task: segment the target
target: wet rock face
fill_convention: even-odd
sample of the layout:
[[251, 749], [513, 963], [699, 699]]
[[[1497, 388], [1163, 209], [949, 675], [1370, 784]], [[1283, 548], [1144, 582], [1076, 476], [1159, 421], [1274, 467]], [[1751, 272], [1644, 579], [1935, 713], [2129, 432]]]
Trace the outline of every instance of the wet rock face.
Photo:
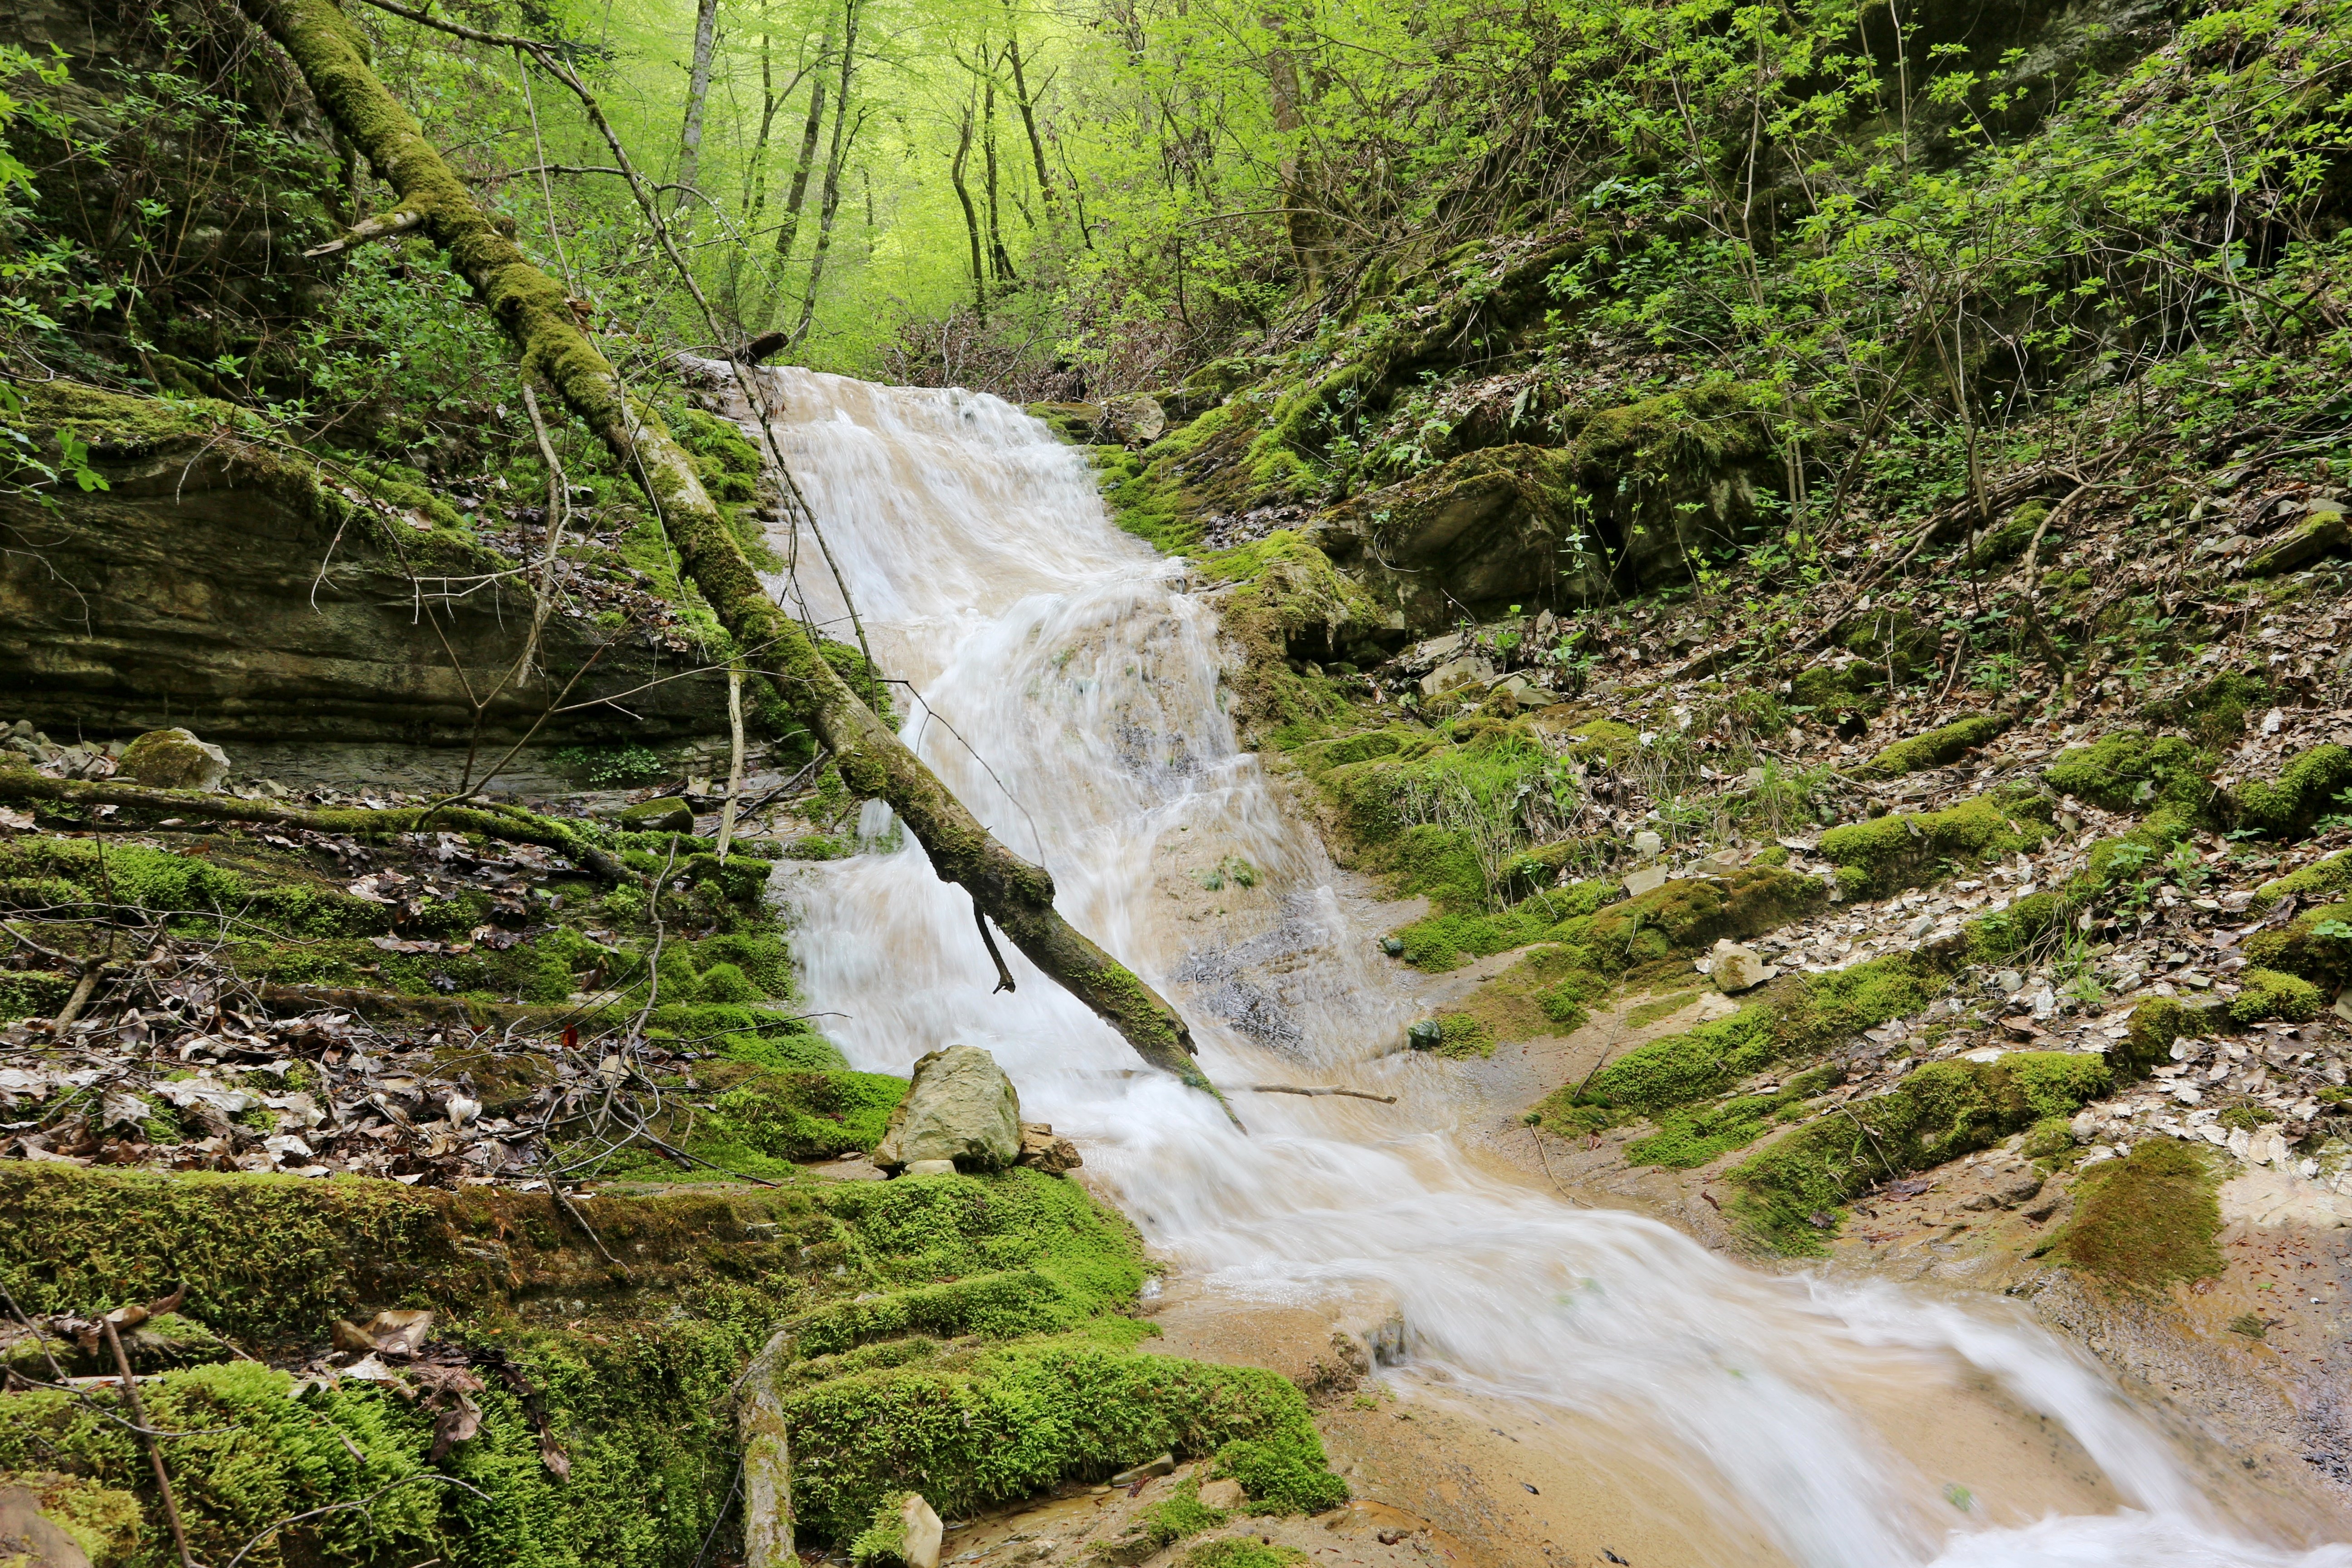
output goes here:
[[908, 1092], [893, 1113], [887, 1129], [872, 1159], [885, 1169], [909, 1167], [924, 1162], [949, 1161], [961, 1170], [997, 1169], [1014, 1163], [1023, 1152], [1024, 1139], [1017, 1092], [987, 1050], [972, 1046], [953, 1046], [918, 1059]]
[[[482, 715], [481, 738], [519, 738], [544, 715], [555, 689], [585, 666], [562, 712], [549, 717], [535, 738], [557, 745], [626, 734], [642, 745], [707, 731], [726, 703], [723, 675], [679, 676], [701, 659], [638, 637], [613, 639], [589, 617], [551, 616], [540, 647], [550, 682], [499, 681], [521, 652], [530, 621], [529, 591], [481, 581], [511, 563], [394, 506], [363, 508], [306, 468], [154, 401], [54, 384], [26, 401], [37, 431], [71, 422], [108, 489], [57, 494], [53, 512], [23, 497], [0, 499], [0, 524], [43, 546], [0, 555], [0, 710], [58, 734], [122, 734], [182, 723], [214, 741], [465, 742], [475, 733], [472, 694], [501, 688]], [[626, 691], [640, 727], [594, 700]]]

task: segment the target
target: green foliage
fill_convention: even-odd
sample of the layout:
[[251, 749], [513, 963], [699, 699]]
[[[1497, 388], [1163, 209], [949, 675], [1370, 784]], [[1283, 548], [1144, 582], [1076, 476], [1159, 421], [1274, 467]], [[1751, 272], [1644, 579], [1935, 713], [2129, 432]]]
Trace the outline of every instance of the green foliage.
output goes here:
[[884, 1496], [875, 1506], [869, 1523], [849, 1542], [848, 1552], [851, 1563], [860, 1568], [906, 1568], [903, 1505], [914, 1493], [899, 1492]]
[[587, 787], [596, 789], [627, 789], [656, 782], [673, 775], [673, 770], [658, 752], [635, 743], [605, 746], [576, 746], [557, 751], [550, 760], [552, 765]]

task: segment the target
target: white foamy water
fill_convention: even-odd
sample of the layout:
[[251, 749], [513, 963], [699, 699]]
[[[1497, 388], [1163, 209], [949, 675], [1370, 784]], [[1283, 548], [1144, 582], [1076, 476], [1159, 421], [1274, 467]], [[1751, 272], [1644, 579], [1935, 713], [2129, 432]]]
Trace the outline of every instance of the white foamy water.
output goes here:
[[[1454, 1144], [1447, 1067], [1397, 1054], [1405, 1017], [1377, 969], [1371, 931], [1349, 929], [1313, 833], [1281, 812], [1219, 707], [1217, 614], [1185, 574], [1110, 525], [1082, 458], [1019, 411], [992, 396], [889, 388], [791, 370], [768, 373], [780, 445], [820, 519], [881, 664], [922, 695], [905, 725], [910, 742], [1005, 843], [1050, 868], [1066, 917], [1180, 1003], [1217, 1082], [1339, 1082], [1401, 1094], [1399, 1105], [1237, 1093], [1251, 1135], [1235, 1133], [1212, 1101], [1139, 1066], [1120, 1038], [1003, 944], [1021, 984], [999, 995], [964, 893], [938, 880], [916, 846], [810, 869], [793, 891], [809, 1000], [856, 1066], [903, 1074], [920, 1053], [961, 1041], [991, 1048], [1020, 1088], [1025, 1117], [1054, 1122], [1153, 1243], [1213, 1290], [1284, 1301], [1368, 1297], [1395, 1303], [1411, 1336], [1402, 1379], [1540, 1412], [1549, 1431], [1606, 1431], [1611, 1452], [1680, 1478], [1732, 1525], [1807, 1566], [2352, 1564], [2352, 1550], [2242, 1540], [2241, 1517], [2086, 1359], [2017, 1314], [1742, 1270], [1665, 1226], [1626, 1213], [1580, 1209], [1485, 1172]], [[2091, 1488], [2019, 1483], [2015, 1460], [1973, 1459], [1935, 1416], [1986, 1401], [2059, 1425], [2123, 1504], [2101, 1512], [2044, 1510]], [[1276, 898], [1255, 929], [1238, 932], [1185, 920], [1171, 887], [1235, 854], [1262, 871]], [[804, 538], [797, 578], [811, 615], [848, 636], [824, 565]], [[1234, 945], [1261, 979], [1213, 994], [1218, 944]], [[869, 805], [865, 831], [887, 827], [887, 812]]]

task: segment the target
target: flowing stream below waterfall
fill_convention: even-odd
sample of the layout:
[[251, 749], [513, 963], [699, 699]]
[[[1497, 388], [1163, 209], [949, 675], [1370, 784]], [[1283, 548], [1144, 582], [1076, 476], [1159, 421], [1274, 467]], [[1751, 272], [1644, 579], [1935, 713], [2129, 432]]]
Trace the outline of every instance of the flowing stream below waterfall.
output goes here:
[[[790, 370], [766, 372], [780, 445], [820, 520], [879, 663], [898, 679], [908, 740], [1006, 844], [1051, 869], [1065, 914], [1187, 1011], [1208, 1073], [1234, 1095], [1247, 1137], [1208, 1099], [1140, 1068], [1121, 1040], [1008, 947], [1019, 990], [1000, 995], [968, 902], [871, 804], [860, 822], [870, 853], [803, 872], [792, 888], [809, 1003], [857, 1068], [903, 1074], [921, 1053], [960, 1041], [989, 1047], [1019, 1087], [1024, 1112], [1079, 1142], [1088, 1179], [1130, 1217], [1190, 1292], [1243, 1309], [1321, 1307], [1402, 1321], [1402, 1352], [1382, 1374], [1402, 1410], [1427, 1409], [1525, 1455], [1524, 1493], [1558, 1506], [1542, 1529], [1552, 1562], [1600, 1562], [1599, 1547], [1567, 1539], [1578, 1508], [1610, 1517], [1626, 1561], [1888, 1568], [1900, 1564], [2352, 1564], [2298, 1509], [2232, 1480], [2230, 1463], [2137, 1407], [2089, 1359], [2013, 1305], [1743, 1269], [1653, 1219], [1573, 1204], [1483, 1162], [1455, 1136], [1469, 1106], [1457, 1068], [1401, 1050], [1410, 1002], [1311, 828], [1282, 804], [1220, 707], [1218, 606], [1190, 573], [1112, 526], [1083, 458], [1016, 408], [984, 395], [890, 388]], [[845, 606], [803, 537], [795, 607], [847, 637]], [[1264, 1081], [1346, 1085], [1398, 1096], [1395, 1105], [1245, 1092]]]

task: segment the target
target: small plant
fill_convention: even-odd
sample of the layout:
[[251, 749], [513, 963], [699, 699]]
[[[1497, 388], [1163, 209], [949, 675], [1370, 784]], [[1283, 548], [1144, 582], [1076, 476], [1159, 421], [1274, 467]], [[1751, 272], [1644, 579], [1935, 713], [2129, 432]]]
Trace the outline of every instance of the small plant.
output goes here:
[[554, 767], [594, 789], [626, 789], [650, 784], [668, 776], [671, 770], [659, 753], [643, 746], [625, 744], [613, 747], [575, 746], [559, 751], [550, 759]]

